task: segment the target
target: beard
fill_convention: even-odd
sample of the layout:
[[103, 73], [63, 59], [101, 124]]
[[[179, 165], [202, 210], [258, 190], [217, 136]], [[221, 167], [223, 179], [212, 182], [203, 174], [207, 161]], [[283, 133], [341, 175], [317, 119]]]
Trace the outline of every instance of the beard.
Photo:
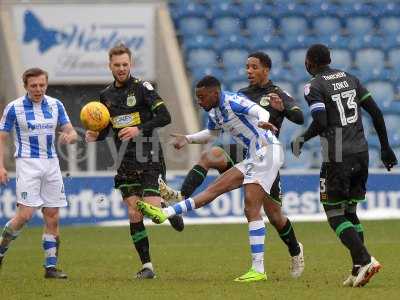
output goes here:
[[121, 81], [119, 80], [118, 76], [113, 74], [114, 80], [119, 83], [122, 84], [123, 84], [128, 81], [128, 80], [130, 77], [130, 73], [128, 73], [125, 78]]

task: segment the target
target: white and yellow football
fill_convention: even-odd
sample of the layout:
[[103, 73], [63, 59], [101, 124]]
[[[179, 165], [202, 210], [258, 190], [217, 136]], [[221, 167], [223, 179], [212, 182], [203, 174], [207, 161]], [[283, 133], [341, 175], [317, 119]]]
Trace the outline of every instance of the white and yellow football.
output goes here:
[[91, 101], [84, 106], [81, 110], [80, 115], [80, 119], [85, 129], [93, 131], [100, 131], [108, 126], [110, 119], [110, 115], [108, 110], [106, 106], [100, 102], [96, 101]]

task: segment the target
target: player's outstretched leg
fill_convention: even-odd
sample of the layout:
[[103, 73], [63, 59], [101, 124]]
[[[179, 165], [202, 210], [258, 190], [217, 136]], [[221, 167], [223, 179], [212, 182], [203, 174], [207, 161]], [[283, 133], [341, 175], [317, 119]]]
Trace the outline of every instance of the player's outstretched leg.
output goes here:
[[189, 198], [185, 200], [177, 203], [171, 206], [164, 208], [159, 208], [145, 202], [141, 201], [137, 201], [137, 207], [140, 212], [144, 215], [151, 219], [154, 223], [159, 224], [163, 223], [167, 219], [176, 215], [180, 215], [189, 211], [195, 209], [195, 204], [193, 198]]
[[228, 191], [238, 188], [243, 183], [243, 176], [241, 172], [235, 168], [232, 168], [222, 175], [204, 191], [194, 198], [188, 198], [173, 205], [165, 208], [159, 208], [142, 201], [137, 201], [137, 208], [141, 213], [151, 219], [155, 223], [159, 224], [164, 223], [166, 219], [176, 215], [181, 215], [210, 203], [220, 195]]
[[[168, 204], [174, 203], [181, 200], [183, 198], [182, 197], [179, 192], [176, 191], [169, 187], [160, 176], [158, 180], [160, 195], [162, 199], [161, 203], [161, 207], [163, 208], [167, 207]], [[172, 228], [179, 232], [180, 232], [184, 230], [184, 222], [182, 216], [178, 215], [174, 215], [176, 216], [171, 216], [168, 220]], [[167, 200], [167, 203], [164, 201]]]
[[[172, 228], [177, 231], [180, 232], [184, 230], [184, 222], [182, 216], [178, 215], [176, 215], [168, 218], [168, 220]], [[167, 206], [166, 203], [162, 201], [161, 203], [161, 207], [164, 208], [168, 207]]]
[[159, 185], [160, 193], [161, 197], [167, 201], [170, 205], [176, 202], [181, 201], [187, 198], [191, 197], [194, 192], [204, 181], [207, 175], [209, 169], [215, 169], [222, 173], [226, 171], [230, 167], [228, 162], [229, 156], [221, 146], [213, 146], [212, 148], [207, 150], [202, 153], [199, 162], [195, 165], [190, 170], [187, 174], [182, 184], [180, 191], [175, 190], [165, 184], [165, 182], [159, 179]]

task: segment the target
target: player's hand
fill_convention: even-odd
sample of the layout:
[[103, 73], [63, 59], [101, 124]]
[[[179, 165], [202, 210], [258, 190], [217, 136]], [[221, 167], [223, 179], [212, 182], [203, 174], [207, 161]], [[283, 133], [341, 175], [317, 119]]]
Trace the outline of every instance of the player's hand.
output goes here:
[[392, 149], [390, 147], [387, 149], [382, 149], [381, 152], [381, 159], [384, 165], [389, 172], [398, 162], [396, 157]]
[[134, 138], [140, 134], [140, 129], [137, 127], [125, 127], [119, 131], [118, 136], [119, 137], [121, 141], [126, 141]]
[[178, 150], [182, 148], [189, 143], [189, 142], [186, 136], [185, 135], [173, 133], [174, 134], [169, 134], [174, 138], [171, 142], [175, 149], [179, 149]]
[[68, 133], [64, 132], [60, 131], [62, 132], [59, 132], [59, 139], [62, 145], [63, 144], [72, 144], [76, 142], [77, 138], [76, 134], [72, 133]]
[[290, 143], [291, 147], [291, 150], [293, 154], [295, 157], [299, 157], [301, 153], [301, 150], [304, 144], [304, 137], [300, 136], [296, 138]]
[[99, 134], [99, 132], [95, 131], [87, 130], [85, 133], [85, 141], [88, 142], [94, 142], [96, 141]]
[[283, 111], [284, 109], [284, 105], [282, 100], [278, 94], [274, 93], [271, 93], [266, 96], [269, 98], [269, 102], [272, 108], [276, 109], [274, 110]]
[[258, 127], [263, 129], [272, 131], [275, 135], [278, 131], [277, 127], [275, 127], [272, 123], [268, 122], [260, 121], [257, 125]]
[[8, 180], [7, 170], [3, 167], [1, 168], [0, 169], [0, 184], [7, 184]]

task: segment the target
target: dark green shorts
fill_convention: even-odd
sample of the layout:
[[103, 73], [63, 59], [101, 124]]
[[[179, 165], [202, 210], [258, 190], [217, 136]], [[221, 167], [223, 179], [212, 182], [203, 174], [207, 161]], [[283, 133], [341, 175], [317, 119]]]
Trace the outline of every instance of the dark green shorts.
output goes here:
[[158, 180], [160, 176], [165, 180], [165, 170], [160, 164], [160, 168], [152, 166], [152, 168], [141, 170], [136, 170], [123, 163], [122, 163], [119, 169], [117, 174], [114, 178], [114, 184], [115, 188], [120, 190], [123, 198], [126, 198], [132, 196], [146, 197], [149, 196], [160, 196]]
[[323, 205], [334, 205], [342, 203], [356, 203], [365, 200], [366, 189], [366, 185], [368, 177], [368, 167], [369, 161], [368, 152], [362, 152], [343, 157], [343, 162], [326, 162], [322, 163], [320, 174], [320, 200]]

